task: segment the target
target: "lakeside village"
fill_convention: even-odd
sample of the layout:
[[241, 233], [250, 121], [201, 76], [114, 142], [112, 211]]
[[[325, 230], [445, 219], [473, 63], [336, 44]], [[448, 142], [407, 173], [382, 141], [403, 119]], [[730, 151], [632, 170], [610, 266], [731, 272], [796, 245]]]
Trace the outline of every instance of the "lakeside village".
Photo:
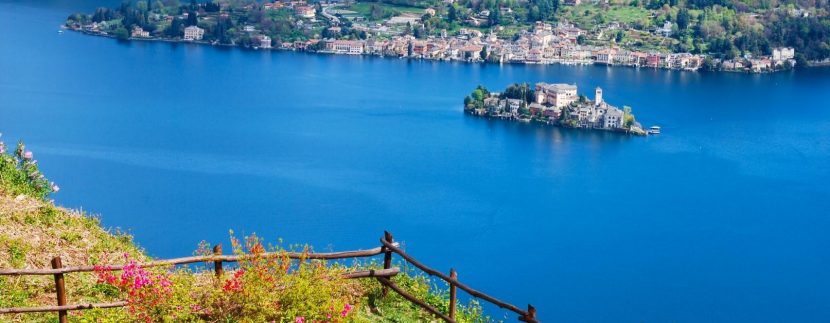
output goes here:
[[[554, 24], [538, 22], [516, 33], [510, 39], [498, 37], [502, 25], [487, 29], [482, 28], [460, 28], [450, 36], [445, 28], [440, 33], [424, 35], [418, 32], [439, 12], [432, 8], [423, 9], [423, 13], [404, 13], [373, 24], [360, 24], [361, 17], [340, 8], [351, 3], [330, 2], [308, 3], [304, 1], [279, 1], [249, 4], [233, 8], [230, 3], [223, 2], [193, 3], [189, 6], [149, 8], [144, 1], [144, 8], [98, 9], [94, 15], [76, 14], [69, 16], [65, 28], [89, 34], [129, 39], [178, 41], [248, 47], [258, 49], [279, 49], [353, 55], [372, 55], [437, 60], [481, 62], [537, 64], [595, 64], [689, 70], [693, 71], [698, 69], [752, 72], [760, 73], [793, 68], [795, 64], [795, 50], [791, 48], [773, 48], [770, 56], [756, 57], [749, 55], [727, 60], [716, 59], [698, 54], [632, 50], [619, 47], [613, 42], [608, 46], [586, 44], [586, 37], [599, 39], [606, 35], [618, 32], [622, 25], [613, 22], [593, 31], [583, 30], [563, 20]], [[671, 23], [655, 31], [658, 37], [664, 37], [671, 32]], [[472, 23], [478, 21], [476, 17], [487, 17], [491, 12], [481, 12], [474, 15]]]
[[464, 111], [469, 114], [480, 116], [527, 122], [538, 122], [546, 124], [572, 128], [592, 129], [628, 133], [637, 135], [660, 134], [660, 127], [653, 126], [646, 130], [635, 119], [630, 107], [625, 106], [621, 109], [606, 102], [603, 98], [603, 89], [596, 87], [593, 101], [582, 95], [578, 95], [577, 86], [572, 84], [559, 84], [537, 83], [533, 89], [527, 83], [510, 85], [503, 93], [491, 92], [481, 85], [464, 99]]

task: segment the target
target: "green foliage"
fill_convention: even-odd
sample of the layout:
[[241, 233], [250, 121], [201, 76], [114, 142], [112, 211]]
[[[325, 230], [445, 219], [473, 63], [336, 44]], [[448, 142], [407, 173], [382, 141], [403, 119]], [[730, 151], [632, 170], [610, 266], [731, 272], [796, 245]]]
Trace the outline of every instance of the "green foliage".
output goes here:
[[24, 289], [19, 286], [20, 279], [13, 277], [3, 276], [5, 277], [0, 277], [0, 291], [4, 291], [0, 295], [0, 308], [19, 307], [24, 306], [28, 304], [28, 300], [32, 295], [28, 290]]
[[2, 243], [7, 249], [9, 257], [8, 261], [10, 265], [14, 268], [20, 268], [24, 267], [27, 253], [32, 247], [25, 241], [21, 239], [0, 239], [0, 243]]
[[[127, 298], [129, 305], [123, 310], [79, 312], [81, 321], [117, 320], [239, 322], [375, 322], [379, 321], [396, 322], [429, 321], [431, 315], [394, 293], [382, 297], [381, 285], [372, 279], [354, 280], [343, 279], [342, 274], [348, 271], [377, 269], [379, 264], [358, 262], [350, 266], [339, 263], [304, 258], [290, 259], [287, 252], [307, 254], [313, 251], [309, 246], [266, 246], [255, 234], [238, 241], [231, 232], [231, 243], [235, 254], [246, 258], [233, 270], [229, 271], [221, 278], [216, 278], [211, 271], [192, 271], [196, 268], [140, 268], [130, 258], [124, 258], [126, 263], [122, 274], [114, 274], [105, 267], [96, 268], [97, 282], [91, 291], [108, 297]], [[393, 279], [397, 285], [434, 307], [446, 312], [449, 305], [447, 294], [436, 286], [426, 277], [405, 271]], [[476, 302], [458, 306], [458, 322], [490, 322]], [[210, 255], [209, 243], [202, 242], [196, 255]]]
[[526, 103], [530, 103], [535, 101], [535, 89], [531, 87], [529, 83], [524, 83], [520, 84], [513, 84], [509, 85], [506, 89], [501, 95], [502, 98], [515, 99], [521, 99]]
[[633, 124], [635, 122], [635, 118], [631, 111], [632, 111], [631, 107], [627, 106], [624, 106], [623, 109], [624, 113], [623, 122], [623, 127], [626, 128], [630, 128]]
[[22, 194], [34, 197], [43, 200], [54, 190], [57, 190], [57, 186], [50, 184], [40, 172], [37, 165], [37, 161], [33, 159], [33, 153], [25, 149], [23, 142], [19, 142], [16, 151], [11, 155], [5, 153], [5, 144], [0, 141], [0, 189], [12, 195], [17, 195]]
[[[370, 280], [362, 280], [362, 284], [367, 290], [368, 303], [370, 307], [376, 308], [377, 315], [367, 311], [359, 311], [355, 322], [376, 322], [380, 321], [393, 322], [425, 322], [431, 316], [422, 309], [395, 293], [390, 291], [387, 296], [383, 296], [381, 284]], [[403, 270], [402, 274], [396, 276], [392, 280], [397, 286], [431, 306], [445, 313], [449, 313], [449, 295], [446, 289], [437, 285], [428, 277], [403, 264], [396, 264]], [[481, 306], [475, 299], [466, 304], [459, 302], [457, 306], [456, 322], [489, 322], [493, 321], [490, 317], [485, 315]]]

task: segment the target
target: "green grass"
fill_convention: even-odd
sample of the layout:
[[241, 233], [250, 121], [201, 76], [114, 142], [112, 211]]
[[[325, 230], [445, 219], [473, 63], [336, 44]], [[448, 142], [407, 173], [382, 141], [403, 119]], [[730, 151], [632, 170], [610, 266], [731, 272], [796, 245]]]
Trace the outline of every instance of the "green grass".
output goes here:
[[373, 6], [379, 6], [382, 10], [387, 11], [393, 15], [399, 15], [403, 13], [409, 13], [421, 15], [424, 14], [424, 8], [413, 7], [382, 3], [378, 2], [358, 2], [342, 9], [356, 12], [359, 15], [372, 22], [371, 11]]
[[624, 23], [628, 24], [640, 21], [648, 21], [651, 15], [650, 11], [643, 8], [627, 6], [613, 6], [605, 10], [592, 4], [584, 4], [574, 7], [564, 7], [561, 13], [562, 17], [582, 28], [589, 29], [600, 23], [599, 18], [602, 17], [605, 23], [616, 22]]

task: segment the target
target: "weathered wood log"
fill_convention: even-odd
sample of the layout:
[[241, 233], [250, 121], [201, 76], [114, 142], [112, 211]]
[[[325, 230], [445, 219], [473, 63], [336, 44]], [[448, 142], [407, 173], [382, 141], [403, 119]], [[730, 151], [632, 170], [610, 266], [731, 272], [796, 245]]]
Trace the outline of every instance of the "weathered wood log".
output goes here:
[[470, 294], [471, 295], [489, 302], [501, 308], [509, 310], [523, 317], [528, 317], [528, 313], [512, 304], [507, 303], [476, 290], [438, 271], [424, 265], [406, 253], [396, 246], [388, 243], [383, 238], [381, 241], [382, 245], [392, 251], [398, 254], [408, 262], [430, 275], [438, 277], [443, 280], [452, 285], [454, 285]]
[[[216, 260], [218, 261], [214, 261], [214, 269], [217, 280], [221, 280], [221, 279], [223, 275], [223, 263], [224, 262]], [[213, 249], [213, 252], [215, 256], [222, 256], [222, 248], [221, 244], [216, 244]]]
[[122, 307], [127, 305], [127, 303], [123, 301], [118, 302], [108, 303], [97, 303], [79, 304], [59, 306], [26, 307], [22, 308], [6, 308], [0, 309], [0, 314], [11, 314], [26, 313], [49, 312], [80, 310], [99, 308], [109, 308]]
[[[392, 256], [392, 252], [383, 248], [385, 250], [384, 259], [384, 269], [387, 269], [391, 267]], [[393, 237], [391, 233], [387, 231], [384, 231], [384, 236], [383, 241], [384, 239], [386, 243], [393, 243]], [[388, 294], [388, 288], [384, 287], [382, 290], [382, 295], [385, 296]]]
[[391, 277], [395, 276], [400, 273], [400, 269], [396, 267], [387, 269], [371, 270], [352, 272], [343, 274], [342, 277], [345, 279], [365, 278], [370, 277]]
[[[284, 253], [277, 252], [273, 253], [266, 253], [258, 255], [226, 255], [218, 256], [214, 255], [206, 256], [196, 256], [159, 260], [136, 264], [140, 268], [179, 265], [203, 262], [236, 262], [249, 259], [281, 257], [286, 255], [292, 259], [318, 259], [329, 260], [351, 258], [371, 257], [384, 253], [383, 247], [373, 248], [374, 249], [351, 251], [324, 253], [298, 253], [294, 252]], [[58, 269], [0, 269], [0, 276], [9, 275], [9, 276], [30, 275], [52, 275], [60, 273], [85, 272], [91, 272], [95, 270], [96, 266], [81, 266], [71, 267], [72, 266]], [[122, 270], [126, 265], [112, 265], [105, 268], [114, 271]]]
[[[449, 317], [455, 320], [456, 316], [456, 312], [457, 294], [456, 286], [450, 282], [449, 297]], [[457, 280], [457, 274], [455, 270], [451, 268], [450, 273], [450, 278]]]
[[404, 291], [395, 284], [390, 280], [388, 278], [378, 277], [378, 281], [385, 286], [390, 288], [404, 298], [426, 310], [432, 314], [439, 317], [447, 322], [455, 323], [455, 320], [444, 314], [408, 293]]
[[[59, 307], [66, 305], [66, 293], [65, 286], [64, 277], [63, 273], [55, 273], [54, 276], [56, 292], [57, 303]], [[56, 256], [51, 260], [51, 264], [53, 269], [60, 269], [62, 266], [62, 262], [60, 256]], [[66, 310], [58, 310], [59, 318], [59, 323], [68, 323], [68, 314]]]

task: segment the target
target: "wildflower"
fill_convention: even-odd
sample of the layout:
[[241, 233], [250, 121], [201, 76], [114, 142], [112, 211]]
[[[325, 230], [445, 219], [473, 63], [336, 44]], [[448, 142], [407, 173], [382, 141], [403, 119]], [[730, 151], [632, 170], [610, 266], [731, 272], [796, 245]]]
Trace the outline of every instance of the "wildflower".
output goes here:
[[236, 271], [231, 279], [226, 280], [224, 287], [223, 285], [223, 290], [227, 292], [238, 292], [242, 290], [242, 283], [241, 279], [245, 272], [245, 271], [241, 269]]
[[295, 318], [295, 323], [303, 323], [305, 322], [305, 318], [303, 316], [299, 316]]
[[23, 154], [23, 159], [28, 160], [32, 160], [33, 158], [33, 153], [30, 151], [25, 151]]
[[6, 152], [6, 148], [4, 143], [2, 142], [0, 142], [0, 154], [5, 154]]
[[53, 182], [50, 184], [51, 191], [56, 193], [59, 192], [60, 188], [58, 185]]
[[341, 311], [341, 315], [342, 317], [346, 317], [353, 308], [353, 306], [347, 303], [347, 304], [344, 305], [344, 309]]

